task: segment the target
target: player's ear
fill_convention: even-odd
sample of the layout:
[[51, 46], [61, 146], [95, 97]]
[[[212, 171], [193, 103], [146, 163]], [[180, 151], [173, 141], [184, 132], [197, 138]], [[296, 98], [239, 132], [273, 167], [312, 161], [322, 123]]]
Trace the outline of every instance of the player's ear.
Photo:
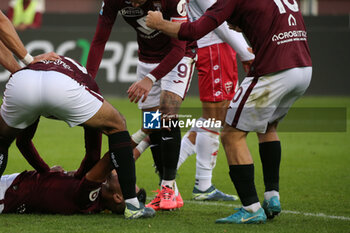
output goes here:
[[113, 194], [113, 199], [115, 203], [119, 204], [123, 202], [124, 200], [122, 196], [116, 193], [117, 194]]

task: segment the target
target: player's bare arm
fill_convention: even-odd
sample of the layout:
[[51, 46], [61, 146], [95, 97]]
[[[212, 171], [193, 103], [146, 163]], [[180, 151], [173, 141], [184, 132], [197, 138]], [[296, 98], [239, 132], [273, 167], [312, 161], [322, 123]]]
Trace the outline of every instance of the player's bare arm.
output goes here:
[[110, 154], [107, 152], [99, 162], [86, 174], [86, 179], [90, 181], [97, 182], [101, 182], [101, 183], [105, 181], [107, 177], [110, 173], [112, 169], [111, 163]]
[[181, 23], [173, 22], [167, 21], [169, 20], [164, 20], [163, 17], [162, 13], [158, 11], [148, 11], [148, 15], [146, 17], [146, 25], [151, 28], [156, 29], [161, 31], [167, 35], [176, 38], [178, 38], [178, 33], [180, 29]]
[[0, 40], [0, 64], [7, 70], [12, 73], [13, 73], [21, 68], [21, 67], [14, 58], [11, 51], [7, 49], [7, 48]]
[[153, 85], [153, 81], [148, 77], [144, 77], [143, 79], [136, 82], [132, 84], [129, 88], [127, 92], [128, 93], [128, 97], [130, 100], [130, 102], [138, 103], [138, 102], [141, 98], [143, 95], [143, 99], [140, 101], [144, 102], [146, 99]]
[[[55, 60], [59, 58], [58, 54], [52, 53], [48, 53], [41, 56], [40, 55], [34, 58], [29, 54], [23, 44], [9, 19], [0, 11], [0, 39], [6, 47], [18, 57], [25, 65], [45, 59], [50, 60]], [[15, 67], [10, 67], [10, 72], [13, 72], [14, 68]]]

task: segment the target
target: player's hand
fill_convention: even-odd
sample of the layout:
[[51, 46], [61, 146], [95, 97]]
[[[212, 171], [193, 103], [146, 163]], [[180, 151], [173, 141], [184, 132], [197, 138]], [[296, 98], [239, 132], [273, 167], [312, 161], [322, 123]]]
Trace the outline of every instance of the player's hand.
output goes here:
[[33, 62], [31, 64], [44, 60], [49, 60], [53, 61], [61, 58], [60, 57], [59, 55], [58, 55], [54, 52], [48, 52], [50, 53], [41, 54], [37, 56], [35, 56]]
[[147, 77], [144, 78], [134, 83], [130, 86], [127, 92], [128, 93], [128, 97], [130, 100], [130, 102], [138, 103], [138, 101], [142, 98], [141, 102], [142, 101], [143, 103], [146, 99], [153, 85], [153, 84], [152, 80]]
[[[246, 61], [242, 61], [243, 68], [246, 73], [248, 73], [251, 67], [252, 62], [253, 64], [254, 59]], [[248, 47], [247, 49], [249, 52], [253, 54], [253, 51], [251, 47]]]
[[242, 61], [242, 65], [245, 72], [248, 73], [250, 69], [252, 62], [253, 64], [254, 59], [252, 60], [246, 61]]
[[163, 20], [163, 16], [161, 12], [159, 11], [148, 11], [148, 15], [146, 17], [146, 26], [151, 28], [159, 30], [160, 29], [159, 26]]

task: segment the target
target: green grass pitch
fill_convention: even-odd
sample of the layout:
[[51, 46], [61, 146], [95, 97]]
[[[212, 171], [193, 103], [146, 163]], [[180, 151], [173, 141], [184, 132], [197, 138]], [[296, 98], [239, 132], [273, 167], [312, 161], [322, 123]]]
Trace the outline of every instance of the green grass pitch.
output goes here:
[[[195, 156], [190, 157], [179, 170], [177, 181], [179, 189], [185, 202], [184, 208], [170, 212], [158, 212], [155, 218], [130, 221], [124, 220], [123, 216], [109, 214], [64, 216], [56, 215], [26, 215], [6, 214], [0, 215], [0, 232], [8, 233], [23, 232], [68, 232], [72, 233], [87, 232], [262, 232], [350, 232], [350, 135], [349, 131], [350, 119], [350, 97], [305, 97], [297, 102], [295, 106], [304, 107], [338, 107], [347, 109], [347, 124], [345, 132], [283, 132], [279, 134], [282, 144], [282, 158], [280, 180], [280, 189], [282, 208], [281, 215], [263, 225], [219, 225], [214, 223], [217, 218], [225, 217], [233, 213], [233, 208], [239, 207], [240, 202], [197, 202], [191, 201], [191, 194], [194, 183], [195, 165]], [[63, 166], [67, 170], [77, 169], [84, 154], [83, 135], [82, 128], [78, 127], [70, 129], [65, 123], [42, 118], [34, 142], [45, 161], [51, 166], [58, 164]], [[152, 159], [149, 148], [136, 163], [138, 185], [146, 189], [149, 198], [153, 196], [152, 190], [157, 189], [158, 178], [154, 171]], [[221, 190], [227, 193], [236, 193], [228, 175], [228, 167], [223, 149], [220, 148], [216, 167], [213, 174], [213, 183]], [[141, 115], [135, 105], [130, 103], [125, 99], [107, 98], [110, 102], [123, 113], [127, 120], [128, 130], [133, 134], [141, 125]], [[264, 189], [256, 136], [252, 133], [248, 137], [248, 143], [255, 161], [255, 181], [261, 201]], [[5, 174], [9, 174], [32, 169], [19, 153], [13, 144], [10, 149], [8, 165]], [[200, 106], [198, 98], [187, 98], [183, 106], [190, 107], [196, 107]], [[103, 151], [107, 150], [107, 140], [104, 136]]]

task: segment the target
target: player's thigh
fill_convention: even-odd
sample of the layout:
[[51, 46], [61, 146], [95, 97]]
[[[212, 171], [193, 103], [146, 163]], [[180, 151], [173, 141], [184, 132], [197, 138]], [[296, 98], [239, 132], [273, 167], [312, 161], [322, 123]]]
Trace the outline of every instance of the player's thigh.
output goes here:
[[109, 102], [105, 100], [102, 105], [100, 109], [89, 119], [87, 121], [83, 123], [83, 125], [101, 130], [104, 133], [108, 135], [116, 132], [125, 131], [126, 129], [126, 124], [125, 119], [119, 111], [112, 106]]
[[26, 70], [22, 70], [17, 72], [11, 76], [6, 85], [3, 98], [3, 102], [1, 106], [1, 115], [3, 119], [7, 125], [14, 128], [23, 129], [35, 122], [35, 121], [40, 115], [40, 109], [42, 108], [41, 97], [41, 86], [42, 72], [40, 71]]
[[[159, 102], [161, 90], [161, 82], [162, 81], [158, 80], [153, 85], [148, 95], [146, 100], [144, 102], [140, 101], [139, 100], [138, 105], [139, 109], [148, 109], [153, 108], [159, 106]], [[142, 79], [154, 69], [156, 68], [159, 63], [145, 63], [140, 61], [138, 62], [137, 71], [137, 79], [140, 80]]]
[[[295, 100], [295, 96], [299, 95], [305, 91], [309, 83], [310, 79], [304, 79], [301, 73], [292, 72], [295, 69], [291, 69], [259, 77], [249, 77], [245, 78], [230, 104], [226, 117], [226, 123], [241, 130], [248, 131], [253, 131], [261, 133], [265, 133], [268, 124], [276, 120], [272, 118], [274, 114], [281, 106], [281, 102], [288, 96]], [[285, 109], [289, 108], [287, 105]]]
[[215, 44], [205, 47], [198, 49], [198, 60], [196, 65], [198, 72], [198, 82], [200, 97], [200, 101], [215, 102], [226, 100], [232, 100], [238, 81], [237, 63], [236, 60], [235, 53], [229, 45], [225, 43], [221, 43], [219, 44]]
[[224, 119], [226, 115], [227, 108], [230, 102], [231, 101], [225, 100], [218, 102], [210, 102], [202, 101], [202, 117], [206, 119], [213, 118], [217, 120], [224, 121]]
[[[165, 91], [176, 94], [178, 96], [182, 99], [184, 99], [187, 92], [190, 86], [191, 81], [193, 74], [194, 69], [196, 60], [198, 58], [183, 57], [177, 65], [165, 76], [161, 79], [161, 87], [162, 93]], [[163, 94], [162, 94], [162, 96], [168, 96]], [[162, 106], [162, 103], [159, 105]]]

